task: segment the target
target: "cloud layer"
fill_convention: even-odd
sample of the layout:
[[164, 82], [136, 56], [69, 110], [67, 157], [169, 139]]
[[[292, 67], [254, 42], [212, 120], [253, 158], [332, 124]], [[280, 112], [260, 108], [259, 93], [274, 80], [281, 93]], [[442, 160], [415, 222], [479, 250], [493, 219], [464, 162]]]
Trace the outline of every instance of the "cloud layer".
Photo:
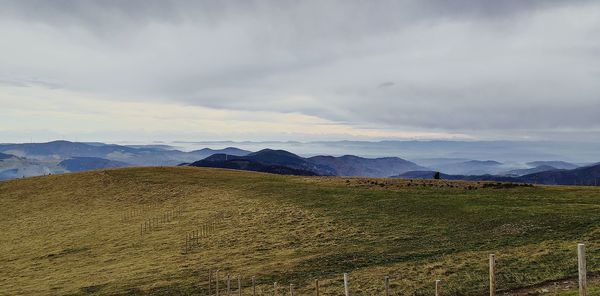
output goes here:
[[[222, 120], [234, 130], [254, 129], [253, 138], [261, 134], [279, 138], [286, 133], [272, 127], [293, 123], [313, 131], [314, 121], [338, 128], [320, 129], [321, 135], [357, 137], [357, 130], [361, 136], [376, 138], [535, 138], [552, 139], [573, 137], [600, 140], [600, 37], [600, 3], [596, 1], [429, 1], [3, 1], [0, 15], [0, 90], [30, 88], [16, 93], [39, 100], [45, 96], [54, 104], [78, 105], [78, 111], [89, 111], [83, 102], [100, 97], [111, 106], [128, 103], [163, 107], [163, 117], [183, 121], [173, 109], [189, 107], [196, 111], [184, 125], [170, 131], [173, 139], [190, 134], [186, 127], [204, 128], [193, 124], [199, 117], [210, 116], [219, 110], [235, 117]], [[10, 100], [12, 112], [17, 112], [35, 127], [36, 123], [56, 132], [69, 133], [62, 125], [39, 120], [57, 115], [57, 121], [66, 122], [67, 115], [49, 114], [33, 116], [23, 98], [3, 95], [0, 99], [5, 105]], [[122, 114], [108, 112], [116, 122], [153, 126], [141, 117], [121, 118]], [[8, 111], [0, 111], [0, 132], [19, 133], [19, 127], [7, 127]], [[110, 129], [89, 125], [88, 132], [127, 134], [126, 127]], [[68, 93], [62, 101], [49, 94], [58, 90]], [[214, 135], [214, 129], [205, 129], [214, 138], [227, 138], [227, 131]], [[304, 123], [298, 116], [312, 119]], [[303, 133], [293, 128], [290, 133]]]

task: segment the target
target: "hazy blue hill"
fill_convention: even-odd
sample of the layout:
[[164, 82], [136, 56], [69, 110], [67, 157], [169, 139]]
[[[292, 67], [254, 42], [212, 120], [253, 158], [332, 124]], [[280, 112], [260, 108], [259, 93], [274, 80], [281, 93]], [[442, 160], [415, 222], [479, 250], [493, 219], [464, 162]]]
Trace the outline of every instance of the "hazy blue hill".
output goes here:
[[0, 153], [0, 160], [7, 159], [14, 157], [14, 156], [10, 154]]
[[[53, 169], [49, 168], [47, 163], [45, 163], [35, 160], [16, 156], [4, 153], [0, 153], [0, 179], [3, 180], [17, 178], [34, 176], [50, 174], [55, 172]], [[57, 171], [63, 171], [61, 168]]]
[[5, 180], [17, 178], [21, 177], [23, 176], [19, 174], [19, 170], [15, 168], [12, 169], [0, 170], [0, 180]]
[[561, 161], [532, 161], [534, 162], [528, 162], [527, 165], [534, 167], [547, 166], [554, 167], [552, 168], [559, 169], [574, 169], [579, 167], [581, 166], [572, 163]]
[[547, 171], [557, 170], [557, 168], [547, 165], [541, 165], [533, 168], [523, 169], [517, 169], [508, 171], [505, 173], [503, 173], [503, 175], [514, 176], [521, 176], [536, 173]]
[[74, 158], [63, 160], [58, 165], [72, 172], [111, 168], [115, 168], [131, 166], [131, 165], [123, 162], [115, 161], [110, 160], [101, 158], [93, 157], [75, 157]]
[[118, 161], [140, 166], [167, 165], [175, 165], [184, 162], [192, 162], [209, 156], [216, 153], [226, 153], [236, 155], [245, 155], [251, 152], [231, 147], [220, 150], [204, 149], [187, 152], [171, 149], [167, 149], [153, 145], [142, 145], [128, 146], [98, 143], [86, 143], [63, 141], [54, 141], [46, 143], [6, 144], [0, 144], [0, 152], [3, 152], [34, 159], [50, 161], [52, 160], [59, 161], [75, 157], [95, 157]]
[[17, 151], [24, 154], [28, 157], [41, 156], [56, 156], [66, 158], [74, 156], [89, 156], [94, 157], [103, 156], [107, 154], [115, 152], [128, 153], [133, 153], [138, 149], [117, 145], [99, 145], [82, 143], [59, 140], [45, 143], [4, 144], [0, 144], [0, 151]]
[[253, 152], [233, 147], [225, 147], [227, 148], [219, 149], [203, 148], [203, 149], [191, 151], [190, 153], [195, 154], [205, 154], [208, 156], [206, 157], [216, 154], [224, 154], [238, 156], [245, 156]]
[[326, 156], [317, 156], [308, 158], [308, 161], [317, 164], [329, 167], [335, 170], [335, 174], [341, 176], [356, 176], [379, 177], [386, 177], [403, 173], [409, 171], [426, 169], [412, 162], [396, 157], [370, 158], [365, 158], [352, 155], [345, 155], [340, 157]]
[[491, 160], [471, 160], [457, 159], [454, 161], [451, 159], [442, 159], [438, 162], [434, 161], [429, 161], [427, 167], [434, 171], [438, 171], [454, 175], [473, 175], [496, 174], [507, 170], [503, 164], [497, 161]]

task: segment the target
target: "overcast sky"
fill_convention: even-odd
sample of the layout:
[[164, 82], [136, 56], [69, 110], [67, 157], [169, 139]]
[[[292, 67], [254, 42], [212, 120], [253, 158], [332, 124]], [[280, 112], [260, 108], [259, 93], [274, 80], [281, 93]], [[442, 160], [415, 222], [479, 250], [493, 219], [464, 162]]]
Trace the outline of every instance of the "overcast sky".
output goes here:
[[466, 0], [364, 1], [64, 1], [0, 1], [0, 142], [46, 141], [59, 138], [90, 141], [213, 140], [438, 139], [532, 139], [600, 141], [600, 1], [470, 1]]

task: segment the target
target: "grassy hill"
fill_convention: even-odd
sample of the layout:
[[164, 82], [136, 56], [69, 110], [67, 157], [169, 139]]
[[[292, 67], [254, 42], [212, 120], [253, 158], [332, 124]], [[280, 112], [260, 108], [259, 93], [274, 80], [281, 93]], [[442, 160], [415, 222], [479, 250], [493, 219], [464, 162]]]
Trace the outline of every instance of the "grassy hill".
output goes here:
[[[492, 183], [320, 177], [295, 177], [205, 168], [172, 167], [168, 168], [132, 168], [39, 177], [0, 182], [0, 295], [129, 294], [178, 295], [206, 295], [208, 269], [220, 269], [221, 278], [227, 273], [242, 275], [245, 295], [251, 295], [249, 277], [256, 276], [259, 295], [272, 295], [273, 281], [284, 287], [293, 282], [299, 295], [312, 294], [313, 279], [320, 278], [322, 295], [342, 295], [341, 274], [348, 271], [353, 295], [382, 295], [384, 275], [390, 275], [393, 295], [432, 295], [434, 279], [443, 280], [444, 295], [483, 295], [487, 288], [487, 255], [492, 252], [498, 256], [498, 287], [506, 291], [556, 280], [572, 278], [576, 275], [576, 242], [586, 242], [588, 250], [588, 269], [591, 274], [600, 271], [600, 190], [592, 187], [566, 187], [554, 186], [516, 187], [496, 186]], [[200, 240], [200, 246], [184, 253], [185, 235], [211, 221], [217, 221], [216, 230]], [[140, 235], [140, 223], [180, 208], [182, 213], [144, 235]], [[123, 215], [134, 210], [136, 215], [124, 221]]]

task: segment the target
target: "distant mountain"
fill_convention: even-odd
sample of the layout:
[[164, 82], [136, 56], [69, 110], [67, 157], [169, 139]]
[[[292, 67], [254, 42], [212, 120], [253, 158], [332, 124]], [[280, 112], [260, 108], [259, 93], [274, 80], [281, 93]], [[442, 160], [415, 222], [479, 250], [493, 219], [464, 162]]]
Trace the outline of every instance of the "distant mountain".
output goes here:
[[582, 167], [570, 170], [557, 170], [541, 172], [522, 176], [518, 178], [524, 182], [541, 184], [564, 185], [600, 185], [600, 165]]
[[508, 171], [502, 174], [502, 175], [513, 176], [521, 176], [529, 174], [537, 173], [546, 171], [550, 171], [557, 170], [557, 168], [547, 165], [541, 165], [536, 167], [525, 169], [517, 169]]
[[[0, 153], [0, 180], [4, 180], [16, 178], [35, 176], [42, 175], [47, 175], [56, 171], [48, 166], [52, 166], [51, 165], [38, 161], [12, 155]], [[62, 172], [62, 169], [57, 170]]]
[[340, 157], [326, 156], [317, 156], [308, 158], [307, 161], [320, 165], [330, 167], [335, 171], [335, 175], [342, 176], [354, 176], [377, 177], [388, 177], [410, 171], [426, 169], [414, 163], [397, 157], [373, 158], [375, 159], [366, 158], [350, 155], [345, 155]]
[[58, 165], [62, 167], [71, 172], [75, 172], [91, 170], [111, 168], [126, 167], [131, 165], [123, 162], [94, 157], [73, 157], [75, 158], [68, 159], [61, 161]]
[[252, 153], [244, 157], [245, 158], [261, 163], [266, 164], [284, 166], [301, 170], [311, 171], [318, 175], [335, 175], [335, 171], [331, 167], [313, 163], [304, 158], [290, 152], [283, 150], [264, 149], [257, 152]]
[[98, 143], [87, 143], [63, 141], [54, 141], [46, 143], [6, 144], [0, 144], [0, 152], [7, 153], [32, 159], [47, 161], [55, 161], [59, 162], [63, 160], [75, 157], [94, 157], [101, 158], [128, 163], [134, 165], [144, 166], [161, 165], [175, 165], [184, 162], [190, 162], [205, 158], [216, 153], [228, 153], [234, 155], [245, 155], [251, 152], [231, 147], [220, 150], [204, 149], [187, 152], [171, 149], [167, 149], [153, 145], [146, 146], [138, 145], [133, 147], [118, 145]]
[[495, 174], [508, 170], [502, 163], [491, 160], [483, 160], [445, 159], [428, 159], [419, 163], [421, 165], [428, 163], [425, 166], [431, 170], [443, 172], [447, 174], [460, 175], [472, 175]]
[[232, 168], [241, 167], [238, 169], [268, 172], [277, 171], [278, 173], [285, 174], [310, 175], [334, 175], [335, 171], [329, 167], [309, 162], [304, 158], [290, 152], [282, 150], [263, 149], [263, 150], [243, 156], [239, 156], [224, 154], [216, 154], [202, 160], [194, 162], [189, 166], [215, 167]]
[[[339, 157], [327, 156], [316, 156], [308, 158], [304, 158], [284, 150], [265, 149], [243, 156], [235, 156], [224, 154], [216, 154], [201, 161], [190, 164], [193, 166], [214, 166], [225, 167], [225, 164], [215, 164], [221, 162], [231, 162], [234, 160], [243, 160], [253, 163], [257, 163], [268, 166], [286, 167], [291, 169], [311, 172], [318, 175], [356, 176], [377, 177], [386, 177], [412, 170], [420, 170], [425, 168], [406, 160], [395, 157], [391, 157], [371, 159], [348, 155]], [[226, 164], [229, 168], [233, 164]]]
[[574, 169], [580, 167], [577, 165], [572, 163], [561, 161], [532, 161], [534, 162], [529, 162], [526, 164], [532, 167], [548, 166], [552, 167], [556, 169]]
[[[489, 174], [481, 175], [451, 175], [440, 173], [441, 179], [448, 180], [454, 180], [477, 181], [487, 181], [510, 182], [519, 182], [519, 180], [515, 178], [511, 177], [490, 175]], [[435, 171], [410, 171], [393, 177], [393, 178], [412, 179], [433, 179], [434, 177]]]
[[316, 173], [308, 170], [297, 169], [282, 165], [267, 164], [246, 158], [232, 155], [220, 154], [216, 154], [202, 160], [189, 164], [189, 166], [202, 167], [225, 168], [230, 169], [254, 171], [277, 174], [288, 175], [313, 176], [317, 175]]
[[7, 159], [14, 157], [14, 156], [10, 154], [0, 153], [0, 160]]
[[[61, 173], [67, 171], [77, 171], [112, 167], [131, 166], [165, 166], [191, 162], [208, 157], [216, 153], [226, 153], [234, 155], [246, 155], [252, 152], [232, 147], [219, 150], [211, 149], [204, 149], [187, 152], [177, 150], [167, 145], [143, 145], [127, 146], [101, 143], [97, 142], [85, 142], [54, 141], [45, 143], [0, 144], [0, 160], [5, 159], [11, 162], [0, 163], [0, 171], [9, 170], [4, 176], [14, 175], [12, 170], [17, 169], [16, 177], [41, 175], [51, 173]], [[15, 155], [10, 157], [5, 155]]]
[[[520, 183], [528, 183], [552, 185], [575, 185], [596, 186], [600, 185], [600, 164], [583, 167], [570, 170], [552, 170], [529, 174], [517, 177], [490, 175], [453, 175], [441, 174], [441, 179], [454, 180], [487, 181], [513, 182]], [[394, 176], [398, 178], [417, 179], [432, 179], [435, 172], [431, 171], [413, 171]]]
[[[179, 145], [201, 145], [205, 147], [222, 146], [233, 146], [243, 149], [257, 151], [263, 148], [283, 149], [303, 155], [340, 155], [347, 154], [370, 158], [392, 156], [400, 156], [425, 167], [433, 167], [421, 161], [425, 159], [441, 158], [466, 160], [477, 159], [483, 160], [490, 159], [495, 160], [506, 164], [510, 162], [523, 163], [534, 160], [543, 160], [568, 159], [573, 162], [582, 163], [588, 163], [592, 160], [600, 158], [600, 142], [596, 141], [584, 142], [562, 141], [477, 141], [469, 140], [465, 141], [457, 140], [392, 140], [390, 141], [321, 141], [305, 142], [283, 141], [253, 142], [219, 141], [213, 142], [209, 141], [188, 143], [181, 142], [173, 143]], [[513, 168], [503, 168], [503, 172]]]
[[88, 144], [84, 143], [72, 142], [60, 140], [44, 143], [5, 144], [0, 144], [0, 151], [13, 154], [19, 156], [23, 156], [33, 158], [48, 158], [57, 157], [66, 158], [74, 156], [93, 156], [91, 157], [103, 156], [114, 152], [127, 153], [133, 153], [137, 149], [124, 146], [114, 145], [100, 145], [93, 143]]
[[23, 175], [19, 174], [19, 170], [14, 168], [12, 169], [0, 170], [0, 180], [6, 180], [19, 178], [24, 177]]
[[205, 148], [198, 150], [191, 151], [190, 153], [197, 154], [202, 154], [207, 155], [206, 157], [216, 154], [224, 154], [238, 156], [245, 156], [253, 152], [245, 150], [233, 147], [226, 147], [228, 148], [221, 149], [217, 149]]

